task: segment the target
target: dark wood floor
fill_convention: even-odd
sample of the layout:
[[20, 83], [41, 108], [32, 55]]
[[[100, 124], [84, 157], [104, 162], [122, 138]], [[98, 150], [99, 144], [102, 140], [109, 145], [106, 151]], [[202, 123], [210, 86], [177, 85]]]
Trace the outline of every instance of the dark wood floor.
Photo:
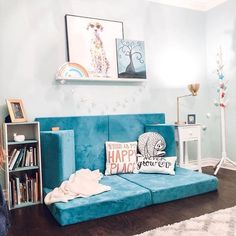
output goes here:
[[[221, 169], [218, 174], [219, 182], [219, 187], [218, 191], [213, 192], [194, 197], [188, 198], [167, 203], [148, 207], [130, 212], [113, 216], [103, 218], [91, 221], [63, 227], [59, 226], [45, 206], [41, 205], [18, 209], [11, 211], [11, 221], [12, 225], [10, 230], [8, 236], [86, 236], [125, 236], [137, 234], [165, 225], [195, 217], [221, 209], [227, 208], [236, 205], [236, 171]], [[211, 174], [213, 173], [213, 167], [206, 167], [203, 172]]]

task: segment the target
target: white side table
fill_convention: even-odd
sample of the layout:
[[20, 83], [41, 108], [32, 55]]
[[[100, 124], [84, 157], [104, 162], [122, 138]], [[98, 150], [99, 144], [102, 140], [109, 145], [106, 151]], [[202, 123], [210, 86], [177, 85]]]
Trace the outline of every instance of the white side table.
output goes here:
[[[200, 171], [201, 173], [201, 167], [201, 125], [199, 124], [185, 124], [183, 125], [176, 125], [176, 139], [178, 146], [179, 162], [179, 166], [182, 167]], [[192, 166], [189, 162], [188, 152], [187, 143], [191, 141], [193, 141], [197, 142], [197, 164]]]

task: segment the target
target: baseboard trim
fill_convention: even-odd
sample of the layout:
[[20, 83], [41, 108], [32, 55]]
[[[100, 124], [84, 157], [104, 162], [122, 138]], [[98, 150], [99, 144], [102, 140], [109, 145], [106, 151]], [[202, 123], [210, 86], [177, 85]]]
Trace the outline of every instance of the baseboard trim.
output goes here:
[[[202, 158], [201, 165], [203, 167], [212, 166], [216, 166], [217, 164], [220, 160], [221, 159], [215, 158], [204, 158], [203, 160]], [[231, 164], [232, 163], [226, 162], [222, 165], [222, 168], [236, 171], [236, 167]], [[189, 163], [195, 165], [197, 165], [197, 160], [192, 160], [194, 161], [190, 161]]]

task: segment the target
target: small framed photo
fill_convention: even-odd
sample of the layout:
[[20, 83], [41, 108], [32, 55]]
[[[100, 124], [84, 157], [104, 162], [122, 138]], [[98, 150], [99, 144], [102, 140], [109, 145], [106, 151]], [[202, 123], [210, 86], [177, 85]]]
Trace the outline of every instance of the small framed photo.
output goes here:
[[190, 124], [196, 124], [196, 115], [194, 114], [188, 114], [187, 119], [187, 123]]
[[7, 99], [6, 101], [9, 113], [11, 120], [11, 122], [26, 122], [27, 120], [25, 112], [23, 105], [23, 103], [21, 99]]

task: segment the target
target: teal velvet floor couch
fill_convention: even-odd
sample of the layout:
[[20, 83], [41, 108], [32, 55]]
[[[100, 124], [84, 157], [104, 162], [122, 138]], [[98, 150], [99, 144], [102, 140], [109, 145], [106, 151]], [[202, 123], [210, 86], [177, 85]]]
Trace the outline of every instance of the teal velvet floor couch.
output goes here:
[[[43, 177], [43, 184], [44, 194], [50, 192], [53, 188], [57, 187], [74, 172], [82, 168], [88, 168], [91, 170], [99, 169], [103, 174], [105, 171], [105, 141], [111, 141], [124, 142], [137, 141], [139, 136], [144, 132], [153, 131], [160, 133], [164, 138], [167, 144], [166, 155], [171, 156], [176, 155], [176, 146], [173, 126], [165, 124], [165, 115], [161, 113], [156, 114], [115, 115], [99, 116], [61, 117], [39, 118], [35, 119], [40, 122], [41, 132], [42, 163]], [[162, 203], [196, 195], [216, 190], [218, 185], [218, 181], [216, 177], [177, 167], [175, 176], [159, 174], [124, 174], [104, 176], [101, 183], [111, 187], [111, 191], [106, 192], [87, 198], [78, 198], [65, 203], [55, 203], [47, 206], [60, 225], [67, 225], [133, 210], [154, 204]], [[51, 131], [51, 127], [59, 127], [60, 131]]]

